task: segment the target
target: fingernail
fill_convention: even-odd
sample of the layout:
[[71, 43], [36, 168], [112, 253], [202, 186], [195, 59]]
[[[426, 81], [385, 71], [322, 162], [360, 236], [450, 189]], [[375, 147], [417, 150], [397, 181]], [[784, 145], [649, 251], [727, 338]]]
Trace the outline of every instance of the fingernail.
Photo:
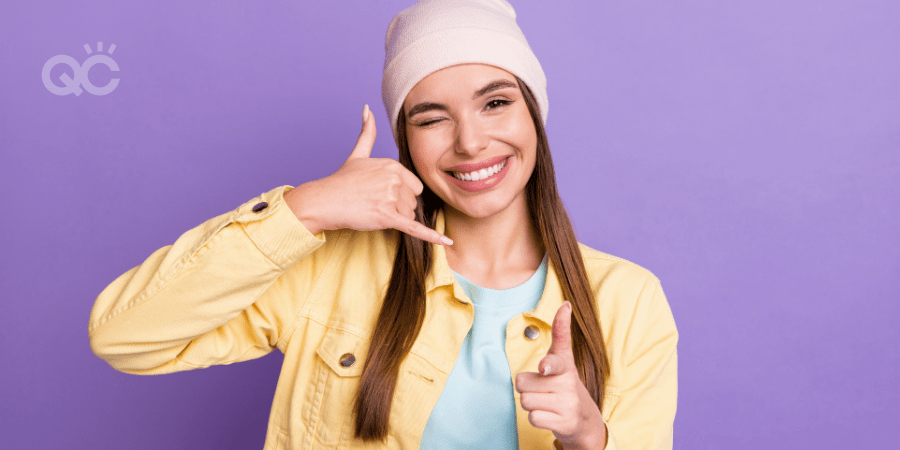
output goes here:
[[441, 242], [445, 245], [453, 245], [453, 241], [449, 238], [445, 236], [442, 236], [441, 238]]
[[550, 365], [545, 365], [544, 369], [543, 370], [542, 375], [546, 376], [550, 371]]
[[365, 123], [366, 122], [369, 110], [369, 108], [367, 104], [364, 105], [364, 110], [362, 115], [363, 119], [363, 123]]

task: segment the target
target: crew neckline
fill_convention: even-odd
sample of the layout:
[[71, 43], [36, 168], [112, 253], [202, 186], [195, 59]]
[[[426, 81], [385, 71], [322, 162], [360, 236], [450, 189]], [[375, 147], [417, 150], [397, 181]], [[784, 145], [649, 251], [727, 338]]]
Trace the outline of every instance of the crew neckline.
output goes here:
[[533, 294], [542, 292], [546, 277], [548, 264], [548, 256], [546, 252], [541, 264], [529, 279], [518, 285], [507, 289], [493, 289], [480, 286], [451, 269], [450, 269], [465, 292], [474, 305], [481, 307], [502, 308], [521, 305], [534, 302]]

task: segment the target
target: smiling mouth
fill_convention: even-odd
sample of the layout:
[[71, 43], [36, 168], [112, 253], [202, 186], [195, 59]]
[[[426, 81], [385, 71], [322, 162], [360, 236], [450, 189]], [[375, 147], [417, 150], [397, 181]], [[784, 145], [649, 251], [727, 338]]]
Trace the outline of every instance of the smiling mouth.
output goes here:
[[477, 171], [467, 172], [447, 171], [448, 174], [461, 181], [477, 181], [489, 178], [497, 174], [508, 162], [508, 157], [501, 162], [490, 167], [482, 169]]

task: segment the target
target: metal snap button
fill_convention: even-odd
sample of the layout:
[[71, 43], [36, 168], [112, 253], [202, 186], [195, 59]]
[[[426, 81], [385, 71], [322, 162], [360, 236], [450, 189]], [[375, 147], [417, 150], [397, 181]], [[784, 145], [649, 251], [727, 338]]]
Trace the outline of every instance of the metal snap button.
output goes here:
[[529, 340], [534, 340], [538, 337], [540, 333], [538, 328], [534, 326], [530, 325], [524, 329], [524, 336]]
[[341, 357], [340, 364], [341, 366], [347, 368], [345, 367], [350, 367], [354, 364], [356, 360], [355, 356], [351, 353], [346, 353]]
[[268, 205], [268, 203], [266, 202], [260, 202], [253, 206], [252, 211], [256, 213], [258, 213], [265, 209]]

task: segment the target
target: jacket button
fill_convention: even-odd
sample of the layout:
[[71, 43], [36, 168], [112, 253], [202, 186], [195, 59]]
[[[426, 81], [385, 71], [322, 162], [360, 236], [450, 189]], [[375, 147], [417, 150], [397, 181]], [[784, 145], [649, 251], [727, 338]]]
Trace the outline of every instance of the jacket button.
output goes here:
[[537, 327], [530, 325], [524, 329], [524, 336], [529, 340], [533, 340], [537, 338], [538, 337], [540, 333]]
[[343, 367], [350, 367], [354, 364], [356, 360], [354, 355], [350, 353], [347, 353], [341, 356], [340, 365]]
[[258, 213], [265, 209], [268, 205], [268, 203], [266, 202], [261, 202], [253, 206], [252, 211], [256, 213]]

